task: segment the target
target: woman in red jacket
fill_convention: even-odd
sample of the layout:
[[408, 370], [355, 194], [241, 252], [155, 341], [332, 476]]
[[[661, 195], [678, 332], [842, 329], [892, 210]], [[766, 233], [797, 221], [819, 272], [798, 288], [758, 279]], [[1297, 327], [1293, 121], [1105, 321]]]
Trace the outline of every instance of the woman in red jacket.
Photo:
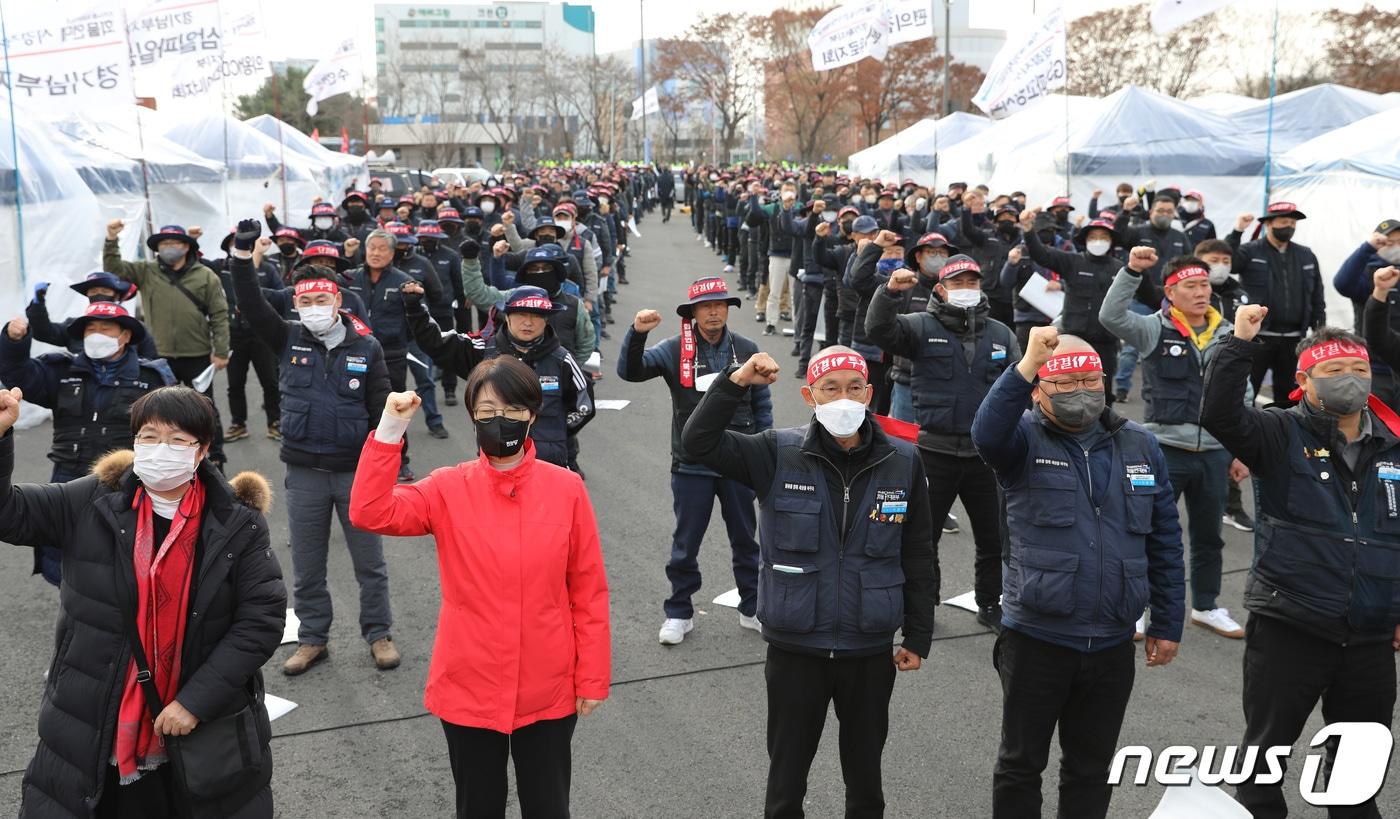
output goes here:
[[472, 413], [481, 457], [437, 471], [414, 485], [396, 485], [403, 433], [421, 401], [414, 392], [391, 393], [379, 426], [364, 446], [352, 490], [350, 516], [356, 528], [392, 536], [435, 535], [443, 596], [424, 705], [442, 720], [455, 782], [457, 817], [503, 817], [507, 794], [506, 759], [513, 756], [523, 817], [567, 817], [571, 738], [578, 715], [587, 716], [607, 696], [610, 679], [610, 636], [607, 586], [595, 517], [581, 478], [566, 469], [538, 460], [527, 430], [541, 407], [542, 393], [535, 372], [514, 357], [488, 359], [473, 370], [465, 386], [465, 403]]

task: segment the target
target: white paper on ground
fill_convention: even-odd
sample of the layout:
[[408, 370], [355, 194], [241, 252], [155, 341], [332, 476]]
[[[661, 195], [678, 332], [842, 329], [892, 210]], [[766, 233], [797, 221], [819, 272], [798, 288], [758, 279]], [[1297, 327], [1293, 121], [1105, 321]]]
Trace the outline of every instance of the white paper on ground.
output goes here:
[[297, 642], [300, 622], [293, 609], [289, 608], [286, 611], [286, 617], [283, 635], [280, 644], [285, 644]]
[[1166, 787], [1161, 801], [1148, 819], [1248, 819], [1252, 815], [1221, 789], [1200, 783], [1195, 767], [1188, 771], [1191, 777], [1189, 785]]
[[718, 596], [712, 601], [714, 604], [738, 609], [741, 598], [738, 588], [734, 588]]
[[630, 400], [624, 399], [599, 399], [594, 402], [597, 409], [621, 410], [630, 404]]
[[1058, 318], [1063, 309], [1064, 297], [1064, 291], [1050, 291], [1045, 288], [1050, 280], [1038, 275], [1030, 275], [1018, 295], [1037, 310], [1049, 317], [1052, 321]]
[[944, 600], [943, 604], [966, 610], [973, 613], [977, 613], [978, 609], [975, 599], [975, 591], [969, 591], [967, 592]]
[[265, 695], [265, 704], [268, 711], [270, 721], [285, 715], [297, 707], [297, 703], [288, 700], [269, 693]]
[[796, 331], [792, 328], [782, 328], [782, 335], [787, 336], [794, 336]]
[[191, 385], [197, 392], [204, 392], [208, 390], [213, 380], [215, 371], [215, 366], [211, 364], [193, 380]]

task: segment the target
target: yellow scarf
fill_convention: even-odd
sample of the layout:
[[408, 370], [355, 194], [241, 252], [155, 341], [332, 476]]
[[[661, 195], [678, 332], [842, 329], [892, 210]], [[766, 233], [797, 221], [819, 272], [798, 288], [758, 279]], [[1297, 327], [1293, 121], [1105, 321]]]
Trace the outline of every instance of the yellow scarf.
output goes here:
[[1174, 306], [1169, 309], [1169, 316], [1176, 328], [1193, 342], [1198, 350], [1204, 350], [1222, 319], [1221, 315], [1213, 306], [1207, 309], [1205, 329], [1198, 335], [1187, 321], [1183, 313]]

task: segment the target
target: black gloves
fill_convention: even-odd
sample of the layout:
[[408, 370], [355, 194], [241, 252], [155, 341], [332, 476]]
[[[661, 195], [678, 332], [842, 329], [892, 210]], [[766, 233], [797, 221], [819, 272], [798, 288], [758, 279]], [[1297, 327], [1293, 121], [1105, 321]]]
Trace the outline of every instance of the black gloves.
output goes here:
[[238, 224], [234, 238], [233, 247], [239, 251], [250, 252], [254, 247], [255, 243], [261, 232], [261, 226], [259, 221], [255, 219], [242, 219]]

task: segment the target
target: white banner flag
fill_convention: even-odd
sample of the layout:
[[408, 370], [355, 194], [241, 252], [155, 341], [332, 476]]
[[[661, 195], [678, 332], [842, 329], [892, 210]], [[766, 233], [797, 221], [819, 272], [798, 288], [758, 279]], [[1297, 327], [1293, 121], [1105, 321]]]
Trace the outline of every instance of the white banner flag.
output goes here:
[[1059, 4], [1055, 3], [1025, 28], [1008, 36], [1006, 43], [999, 52], [972, 102], [994, 118], [1001, 118], [1021, 110], [1036, 99], [1067, 84], [1066, 32], [1063, 11]]
[[124, 106], [133, 103], [132, 80], [120, 5], [113, 0], [68, 5], [39, 2], [20, 4], [8, 12], [6, 22], [6, 62], [0, 66], [0, 84], [12, 97], [17, 107], [33, 111], [60, 114], [97, 106]]
[[1151, 26], [1157, 34], [1164, 35], [1198, 18], [1211, 13], [1231, 4], [1235, 0], [1158, 0], [1150, 13]]
[[883, 60], [890, 44], [890, 29], [885, 0], [856, 0], [833, 10], [824, 16], [814, 27], [808, 38], [814, 69], [820, 71], [829, 70], [857, 62], [866, 57]]
[[253, 92], [271, 72], [265, 34], [255, 10], [230, 7], [222, 12], [219, 0], [161, 0], [128, 17], [128, 37], [138, 93], [156, 98], [160, 104], [186, 102], [207, 102], [213, 94], [232, 95]]
[[346, 93], [359, 89], [364, 81], [355, 39], [351, 37], [342, 41], [331, 56], [321, 59], [304, 79], [303, 88], [310, 96], [306, 109], [308, 116], [315, 116], [318, 110], [318, 102], [341, 93]]
[[887, 0], [886, 16], [889, 33], [889, 43], [893, 45], [934, 37], [934, 25], [928, 0]]
[[640, 97], [632, 102], [632, 113], [630, 119], [634, 121], [648, 115], [659, 113], [660, 109], [658, 90], [657, 86], [653, 86]]

